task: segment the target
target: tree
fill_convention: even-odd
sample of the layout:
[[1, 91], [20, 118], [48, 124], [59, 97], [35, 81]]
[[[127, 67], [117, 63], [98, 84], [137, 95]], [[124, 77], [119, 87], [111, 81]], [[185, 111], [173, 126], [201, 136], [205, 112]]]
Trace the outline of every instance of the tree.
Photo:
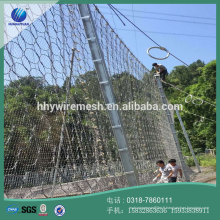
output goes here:
[[[169, 82], [175, 85], [183, 91], [181, 92], [171, 87], [164, 87], [169, 101], [174, 104], [183, 104], [183, 110], [185, 111], [180, 112], [183, 121], [192, 143], [194, 149], [196, 153], [204, 152], [206, 148], [216, 148], [216, 110], [215, 106], [216, 100], [216, 61], [214, 60], [204, 66], [204, 63], [200, 61], [195, 62], [188, 67], [179, 66], [174, 68], [174, 71], [172, 71], [167, 80]], [[189, 150], [187, 145], [177, 118], [175, 116], [175, 123], [178, 133], [181, 145], [186, 154], [188, 154]], [[212, 105], [208, 104], [207, 102], [214, 104]], [[207, 101], [202, 103], [202, 100]], [[183, 76], [180, 76], [182, 72]], [[192, 95], [187, 95], [186, 93], [190, 94]], [[185, 99], [187, 102], [186, 104]]]

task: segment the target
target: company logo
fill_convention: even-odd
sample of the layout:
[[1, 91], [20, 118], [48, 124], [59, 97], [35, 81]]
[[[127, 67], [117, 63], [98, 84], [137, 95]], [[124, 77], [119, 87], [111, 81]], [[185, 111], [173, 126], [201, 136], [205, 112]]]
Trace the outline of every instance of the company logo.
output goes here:
[[11, 14], [11, 18], [16, 22], [23, 22], [26, 18], [27, 15], [25, 10], [24, 10], [20, 8], [15, 8], [12, 12]]
[[64, 215], [65, 214], [65, 210], [64, 206], [60, 205], [57, 205], [54, 209], [54, 213], [58, 216], [60, 217]]
[[37, 207], [35, 206], [22, 206], [22, 213], [36, 213], [36, 211]]
[[37, 214], [40, 216], [46, 216], [49, 214], [47, 213], [46, 212], [46, 205], [45, 204], [41, 204], [40, 209], [41, 213]]
[[17, 207], [15, 206], [17, 205], [11, 205], [7, 207], [6, 212], [9, 214], [16, 214], [18, 212], [19, 208]]

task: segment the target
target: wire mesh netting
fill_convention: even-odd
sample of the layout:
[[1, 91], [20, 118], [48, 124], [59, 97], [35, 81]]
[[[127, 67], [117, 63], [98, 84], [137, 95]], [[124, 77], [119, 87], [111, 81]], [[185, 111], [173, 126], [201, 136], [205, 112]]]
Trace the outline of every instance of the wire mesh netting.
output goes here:
[[[101, 106], [105, 106], [91, 54], [77, 5], [54, 5], [18, 35], [5, 45], [4, 52], [5, 112], [4, 153], [5, 196], [9, 198], [44, 198], [79, 195], [125, 187], [128, 185], [122, 166], [107, 110], [94, 108], [88, 110], [83, 106], [97, 104]], [[125, 104], [132, 105], [146, 103], [161, 105], [161, 98], [153, 76], [149, 74], [148, 69], [136, 58], [110, 26], [104, 17], [95, 6], [90, 5], [99, 40], [104, 56], [117, 104], [121, 107]], [[120, 110], [122, 121], [140, 184], [151, 184], [156, 169], [155, 162], [160, 159], [167, 160], [173, 158], [179, 159], [177, 150], [165, 112], [150, 110], [146, 111]], [[62, 104], [70, 104], [78, 107], [65, 110]], [[53, 109], [53, 104], [59, 104], [58, 108]]]

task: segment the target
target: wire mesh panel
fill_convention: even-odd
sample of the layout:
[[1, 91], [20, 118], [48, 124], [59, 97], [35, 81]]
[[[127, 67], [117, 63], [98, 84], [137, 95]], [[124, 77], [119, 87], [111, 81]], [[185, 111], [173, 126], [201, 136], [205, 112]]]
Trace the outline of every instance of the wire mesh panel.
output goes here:
[[[84, 194], [125, 187], [127, 183], [123, 170], [116, 143], [100, 89], [99, 84], [77, 5], [54, 5], [17, 36], [4, 46], [4, 80], [5, 98], [4, 102], [5, 110], [4, 155], [5, 195], [9, 198], [46, 198]], [[153, 76], [149, 75], [147, 68], [142, 65], [126, 46], [95, 7], [91, 6], [97, 32], [113, 87], [116, 100], [121, 109], [125, 104], [140, 103], [161, 104], [159, 93]], [[128, 141], [141, 184], [151, 183], [156, 160], [174, 158], [179, 159], [169, 125], [164, 111], [143, 110], [139, 111], [119, 109]]]
[[[134, 163], [139, 175], [139, 180], [141, 184], [151, 183], [155, 170], [155, 165], [156, 161], [162, 159], [166, 161], [170, 158], [175, 158], [179, 161], [179, 157], [167, 117], [165, 110], [154, 110], [157, 109], [162, 109], [162, 104], [161, 99], [156, 82], [153, 75], [149, 74], [150, 72], [132, 53], [127, 47], [125, 43], [120, 39], [108, 22], [99, 10], [97, 6], [93, 6], [92, 8], [94, 20], [97, 32], [99, 36], [100, 42], [107, 66], [109, 74], [111, 75], [114, 92], [122, 118], [125, 131], [133, 156]], [[130, 108], [126, 109], [124, 104], [129, 104]]]

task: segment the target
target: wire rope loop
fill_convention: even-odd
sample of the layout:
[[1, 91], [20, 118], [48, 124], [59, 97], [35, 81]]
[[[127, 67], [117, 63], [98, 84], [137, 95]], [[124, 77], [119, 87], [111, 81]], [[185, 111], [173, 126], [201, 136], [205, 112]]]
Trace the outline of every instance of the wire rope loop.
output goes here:
[[201, 117], [200, 120], [200, 122], [204, 122], [205, 118], [206, 117]]
[[[190, 93], [185, 99], [185, 103], [188, 103], [192, 101], [192, 95]], [[188, 99], [190, 96], [190, 100]]]
[[[198, 98], [194, 98], [193, 100], [192, 98], [192, 103], [196, 105], [202, 105], [204, 101], [202, 99]], [[199, 102], [198, 103], [198, 101], [199, 101]]]
[[[170, 55], [170, 53], [166, 48], [162, 47], [155, 47], [157, 46], [148, 48], [147, 52], [150, 57], [154, 59], [161, 60], [167, 59]], [[168, 53], [167, 54], [165, 57], [159, 58], [155, 57], [150, 54], [150, 50], [152, 50], [153, 49], [159, 49], [164, 51]]]

